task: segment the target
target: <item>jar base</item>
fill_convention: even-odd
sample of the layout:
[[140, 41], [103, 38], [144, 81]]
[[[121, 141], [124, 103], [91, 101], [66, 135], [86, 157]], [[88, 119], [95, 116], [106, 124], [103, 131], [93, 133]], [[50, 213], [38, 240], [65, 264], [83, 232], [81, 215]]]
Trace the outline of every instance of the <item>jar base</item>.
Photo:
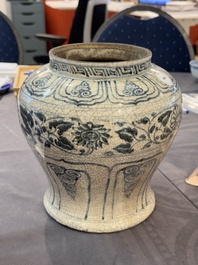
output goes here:
[[48, 214], [59, 223], [74, 229], [86, 232], [99, 233], [107, 233], [116, 232], [128, 229], [133, 227], [144, 221], [144, 220], [148, 218], [153, 211], [155, 207], [155, 196], [153, 192], [151, 192], [149, 198], [149, 202], [146, 207], [135, 214], [128, 215], [130, 214], [126, 213], [126, 215], [121, 214], [120, 218], [119, 218], [108, 220], [86, 220], [74, 217], [59, 210], [50, 203], [48, 196], [48, 191], [47, 191], [44, 196], [44, 206]]

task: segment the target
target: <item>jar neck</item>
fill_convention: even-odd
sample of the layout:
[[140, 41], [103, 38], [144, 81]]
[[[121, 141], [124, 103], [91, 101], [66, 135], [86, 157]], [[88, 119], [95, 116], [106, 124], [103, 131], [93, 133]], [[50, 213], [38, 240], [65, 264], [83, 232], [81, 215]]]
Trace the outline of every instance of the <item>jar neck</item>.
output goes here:
[[52, 71], [61, 73], [62, 74], [69, 74], [82, 77], [83, 76], [89, 78], [91, 77], [100, 78], [125, 77], [135, 75], [142, 74], [147, 71], [151, 68], [151, 62], [152, 61], [148, 60], [139, 64], [138, 63], [136, 64], [120, 66], [108, 67], [110, 66], [96, 66], [84, 65], [72, 64], [72, 62], [61, 62], [54, 60], [50, 60], [50, 67]]
[[50, 67], [52, 71], [61, 73], [62, 74], [68, 74], [77, 76], [81, 77], [83, 76], [89, 78], [103, 78], [124, 77], [141, 74], [147, 71], [151, 68], [151, 52], [147, 49], [131, 45], [122, 44], [92, 43], [86, 44], [82, 43], [80, 44], [66, 45], [55, 48], [50, 51]]

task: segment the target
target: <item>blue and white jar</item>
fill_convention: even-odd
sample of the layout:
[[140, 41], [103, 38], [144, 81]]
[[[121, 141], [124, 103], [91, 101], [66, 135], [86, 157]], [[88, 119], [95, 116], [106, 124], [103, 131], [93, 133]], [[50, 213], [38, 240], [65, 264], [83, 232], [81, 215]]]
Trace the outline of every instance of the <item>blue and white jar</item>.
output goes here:
[[117, 231], [133, 227], [147, 218], [155, 208], [155, 196], [149, 185], [152, 176], [171, 144], [178, 129], [181, 118], [181, 92], [176, 82], [171, 75], [164, 70], [151, 63], [151, 52], [147, 49], [131, 45], [98, 43], [89, 44], [72, 44], [52, 49], [49, 53], [50, 57], [50, 63], [41, 67], [30, 75], [23, 84], [19, 92], [18, 105], [19, 121], [26, 138], [36, 156], [48, 175], [49, 181], [49, 187], [44, 196], [44, 205], [48, 214], [62, 224], [78, 230], [101, 233]]

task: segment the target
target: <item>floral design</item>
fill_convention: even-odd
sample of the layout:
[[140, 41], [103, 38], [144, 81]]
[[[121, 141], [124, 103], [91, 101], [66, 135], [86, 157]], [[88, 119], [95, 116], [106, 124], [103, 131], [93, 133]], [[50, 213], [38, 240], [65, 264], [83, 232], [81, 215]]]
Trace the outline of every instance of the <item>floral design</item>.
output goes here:
[[[130, 122], [132, 123], [120, 122], [116, 122], [114, 125], [114, 131], [105, 128], [103, 124], [95, 124], [92, 122], [83, 123], [80, 119], [76, 119], [71, 117], [66, 120], [62, 117], [46, 118], [46, 116], [39, 112], [28, 111], [27, 109], [20, 106], [20, 110], [22, 122], [21, 126], [24, 132], [28, 137], [28, 138], [34, 145], [38, 142], [48, 148], [54, 147], [66, 152], [78, 155], [88, 155], [97, 150], [102, 149], [105, 145], [110, 145], [109, 149], [103, 151], [106, 156], [111, 156], [115, 154], [115, 152], [122, 154], [130, 154], [136, 150], [142, 150], [150, 148], [152, 145], [156, 145], [168, 141], [174, 134], [179, 125], [181, 117], [181, 108], [176, 104], [171, 108], [159, 113], [153, 113], [149, 116], [145, 116], [138, 120]], [[112, 146], [111, 138], [117, 135], [118, 137], [117, 146]]]
[[132, 165], [130, 166], [122, 169], [124, 184], [124, 193], [127, 199], [128, 199], [135, 188], [137, 184], [138, 184], [140, 179], [144, 176], [145, 172], [152, 169], [156, 162], [156, 159], [154, 158], [150, 159], [152, 160], [141, 162], [143, 163]]
[[[50, 82], [52, 77], [52, 74], [49, 73], [40, 78], [36, 78], [32, 80], [32, 82], [24, 82], [26, 89], [30, 95], [38, 97], [42, 97], [44, 94], [46, 98], [47, 97], [51, 95], [51, 93], [49, 89]], [[30, 78], [32, 78], [31, 76], [30, 74]]]
[[127, 154], [132, 153], [137, 145], [141, 150], [149, 148], [152, 144], [158, 144], [166, 141], [171, 138], [175, 131], [178, 127], [181, 119], [181, 110], [176, 103], [173, 109], [169, 109], [159, 114], [153, 113], [151, 118], [146, 116], [140, 119], [141, 120], [134, 121], [130, 124], [124, 125], [125, 124], [120, 124], [121, 129], [116, 131], [119, 137], [124, 141], [113, 149], [120, 153]]
[[110, 131], [109, 129], [105, 129], [103, 125], [95, 125], [91, 122], [89, 122], [85, 124], [79, 124], [79, 126], [75, 128], [75, 132], [73, 134], [75, 137], [73, 141], [77, 143], [77, 145], [81, 145], [84, 146], [89, 149], [89, 152], [93, 152], [93, 150], [97, 150], [97, 148], [102, 148], [103, 145], [108, 145], [108, 139], [111, 137], [108, 132]]
[[53, 170], [56, 175], [61, 182], [67, 193], [72, 199], [75, 199], [75, 197], [77, 190], [77, 181], [81, 178], [81, 174], [79, 171], [75, 170], [67, 169], [65, 168], [54, 164], [48, 163], [49, 167]]
[[126, 84], [125, 89], [124, 87], [123, 94], [126, 96], [139, 96], [144, 94], [146, 92], [143, 89], [136, 84], [132, 82], [129, 82], [129, 80]]
[[178, 105], [176, 105], [172, 112], [170, 123], [170, 127], [173, 131], [174, 130], [178, 127], [179, 127], [180, 122], [181, 118], [181, 112], [179, 116], [178, 114], [179, 112]]
[[75, 97], [83, 98], [90, 97], [91, 95], [91, 90], [89, 84], [87, 82], [83, 81], [80, 85], [76, 86], [71, 92], [71, 94]]
[[144, 173], [143, 172], [138, 165], [134, 165], [123, 169], [124, 181], [124, 192], [126, 197], [129, 198], [133, 190], [136, 186], [139, 181], [140, 176]]
[[37, 141], [44, 145], [46, 147], [50, 148], [51, 146], [55, 146], [60, 149], [67, 150], [73, 150], [74, 148], [73, 144], [68, 139], [64, 134], [72, 127], [73, 123], [68, 121], [63, 121], [63, 119], [59, 118], [51, 120], [47, 120], [45, 116], [42, 113], [38, 112], [29, 111], [21, 106], [20, 105], [20, 109], [21, 117], [23, 122], [21, 125], [23, 131], [30, 141], [36, 144]]

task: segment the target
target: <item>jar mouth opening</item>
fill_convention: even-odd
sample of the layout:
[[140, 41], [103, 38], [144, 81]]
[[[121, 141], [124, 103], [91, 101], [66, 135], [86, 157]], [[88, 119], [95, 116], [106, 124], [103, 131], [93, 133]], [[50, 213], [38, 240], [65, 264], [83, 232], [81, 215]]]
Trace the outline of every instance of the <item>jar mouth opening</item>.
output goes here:
[[109, 64], [111, 65], [115, 63], [117, 65], [131, 62], [135, 63], [139, 63], [150, 60], [152, 55], [151, 51], [145, 48], [137, 46], [125, 44], [109, 43], [80, 43], [78, 44], [72, 44], [64, 45], [51, 49], [49, 53], [50, 60], [69, 61], [74, 63], [76, 62], [80, 65], [84, 63], [94, 65], [94, 64], [99, 65], [105, 65]]

